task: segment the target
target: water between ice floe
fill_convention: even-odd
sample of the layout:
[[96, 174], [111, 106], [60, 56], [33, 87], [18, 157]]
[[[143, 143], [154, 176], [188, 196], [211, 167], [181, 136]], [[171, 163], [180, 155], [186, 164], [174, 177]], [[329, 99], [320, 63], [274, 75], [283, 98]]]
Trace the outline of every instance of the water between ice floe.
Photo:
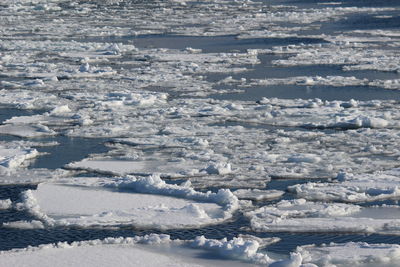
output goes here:
[[[101, 228], [93, 229], [60, 227], [45, 229], [18, 229], [0, 228], [0, 250], [8, 250], [14, 248], [21, 248], [43, 244], [64, 241], [70, 242], [83, 240], [102, 239], [109, 237], [117, 237], [121, 236], [125, 237], [155, 233], [165, 233], [170, 235], [174, 239], [193, 239], [197, 236], [205, 235], [208, 238], [213, 238], [220, 239], [226, 237], [229, 239], [235, 237], [239, 234], [250, 234], [261, 237], [279, 237], [283, 240], [273, 245], [268, 246], [267, 251], [286, 254], [294, 250], [297, 246], [315, 243], [318, 244], [334, 242], [339, 243], [352, 241], [356, 242], [383, 243], [390, 243], [395, 244], [400, 242], [400, 236], [370, 235], [344, 234], [337, 234], [331, 233], [327, 234], [303, 233], [258, 233], [247, 231], [243, 228], [249, 225], [247, 219], [241, 216], [237, 216], [233, 221], [217, 225], [209, 226], [198, 229], [184, 229], [163, 231], [153, 230], [134, 229], [129, 227], [115, 228]], [[0, 187], [0, 196], [13, 200], [17, 200], [20, 192], [29, 189], [35, 189], [35, 185], [4, 185]], [[28, 220], [35, 219], [30, 215], [21, 211], [11, 210], [2, 210], [0, 213], [0, 223], [17, 220]]]

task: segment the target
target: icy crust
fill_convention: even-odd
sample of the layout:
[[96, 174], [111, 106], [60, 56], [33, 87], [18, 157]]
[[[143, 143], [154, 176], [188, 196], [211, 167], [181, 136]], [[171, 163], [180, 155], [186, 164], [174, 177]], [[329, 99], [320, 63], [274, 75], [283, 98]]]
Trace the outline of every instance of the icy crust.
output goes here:
[[400, 229], [399, 206], [367, 207], [341, 203], [331, 203], [309, 202], [304, 199], [296, 199], [294, 200], [283, 200], [274, 205], [266, 206], [244, 214], [250, 219], [252, 229], [256, 231], [265, 232], [322, 232], [367, 233], [396, 234], [400, 234]]
[[362, 242], [348, 242], [350, 243], [338, 244], [333, 243], [319, 246], [313, 245], [302, 246], [297, 248], [297, 252], [300, 253], [303, 258], [303, 264], [310, 263], [320, 266], [360, 266], [367, 267], [378, 266], [393, 267], [397, 266], [400, 259], [400, 246], [396, 244], [370, 244]]
[[308, 183], [295, 185], [288, 187], [288, 191], [295, 193], [298, 197], [310, 200], [329, 201], [356, 202], [361, 202], [376, 201], [388, 199], [400, 199], [400, 193], [399, 183], [400, 179], [400, 169], [392, 169], [394, 170], [376, 172], [372, 174], [358, 174], [354, 175], [350, 173], [338, 173], [337, 181], [329, 183]]
[[[22, 201], [17, 207], [28, 211], [34, 215], [47, 226], [74, 226], [85, 227], [98, 226], [131, 225], [136, 227], [162, 229], [179, 228], [190, 228], [219, 223], [231, 218], [233, 213], [239, 208], [239, 201], [229, 190], [221, 189], [216, 193], [202, 193], [194, 190], [188, 186], [168, 185], [158, 177], [139, 178], [131, 177], [126, 179], [110, 181], [106, 179], [87, 178], [80, 183], [79, 178], [64, 184], [39, 184], [37, 190], [28, 190], [21, 195]], [[118, 190], [107, 190], [113, 188]]]

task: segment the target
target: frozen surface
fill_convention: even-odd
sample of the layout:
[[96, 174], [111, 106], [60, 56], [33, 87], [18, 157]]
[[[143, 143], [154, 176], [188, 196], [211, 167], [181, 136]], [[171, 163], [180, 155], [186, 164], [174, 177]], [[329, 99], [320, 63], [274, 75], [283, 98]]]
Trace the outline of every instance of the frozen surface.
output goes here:
[[[23, 201], [18, 205], [21, 209], [25, 209], [40, 219], [48, 226], [70, 225], [83, 227], [96, 226], [131, 225], [138, 227], [162, 229], [198, 227], [204, 225], [217, 223], [229, 219], [238, 207], [237, 198], [228, 190], [221, 190], [217, 193], [199, 193], [188, 187], [183, 187], [165, 184], [160, 178], [152, 177], [139, 179], [131, 178], [130, 180], [116, 181], [112, 183], [94, 178], [87, 178], [92, 187], [87, 186], [88, 181], [84, 182], [83, 187], [79, 187], [79, 182], [66, 184], [49, 184], [43, 183], [38, 185], [38, 189], [33, 191], [29, 190], [23, 193], [22, 197]], [[109, 190], [99, 185], [111, 188], [122, 188], [122, 192]], [[127, 192], [133, 190], [140, 193]]]
[[297, 196], [311, 200], [330, 201], [357, 202], [361, 202], [376, 201], [388, 199], [399, 199], [400, 195], [399, 180], [400, 182], [399, 169], [394, 169], [389, 171], [377, 172], [370, 174], [362, 174], [354, 175], [346, 173], [340, 173], [337, 178], [337, 181], [329, 183], [309, 183], [288, 187], [289, 191], [296, 193]]
[[256, 210], [244, 213], [251, 221], [251, 226], [254, 231], [277, 232], [317, 232], [370, 233], [393, 234], [399, 234], [400, 227], [399, 206], [389, 206], [363, 207], [356, 205], [340, 203], [332, 203], [308, 202], [303, 199], [297, 199], [293, 200], [282, 200], [276, 204], [262, 207]]
[[400, 246], [395, 244], [394, 245], [386, 244], [371, 244], [360, 242], [359, 243], [353, 242], [341, 244], [330, 244], [318, 246], [312, 245], [299, 247], [297, 250], [303, 257], [303, 263], [312, 263], [318, 266], [383, 266], [392, 267], [397, 266], [400, 259]]
[[[244, 238], [240, 237], [228, 240], [207, 239], [203, 237], [199, 237], [194, 240], [171, 240], [168, 235], [151, 234], [144, 236], [137, 236], [125, 238], [110, 238], [68, 243], [62, 242], [23, 249], [17, 249], [0, 252], [0, 264], [5, 265], [23, 266], [28, 260], [32, 265], [49, 266], [68, 266], [81, 263], [85, 266], [107, 266], [115, 264], [130, 264], [144, 266], [219, 266], [227, 264], [231, 266], [256, 266], [260, 264], [281, 264], [281, 260], [271, 259], [264, 253], [258, 252], [260, 245], [256, 238]], [[286, 261], [295, 265], [278, 265], [281, 266], [300, 266], [302, 257], [296, 254], [298, 256]], [[265, 240], [265, 245], [271, 244], [277, 240]]]
[[[400, 8], [396, 1], [352, 1], [316, 3], [312, 1], [180, 1], [128, 1], [4, 0], [0, 9], [0, 106], [29, 112], [17, 114], [1, 114], [0, 139], [21, 138], [21, 142], [1, 142], [0, 147], [0, 183], [39, 183], [37, 190], [25, 191], [17, 201], [15, 196], [1, 196], [0, 207], [10, 220], [1, 222], [4, 233], [52, 231], [60, 228], [79, 232], [103, 229], [149, 228], [158, 230], [195, 228], [222, 223], [232, 220], [236, 231], [248, 229], [261, 232], [318, 232], [399, 235], [398, 202], [399, 194], [398, 177], [400, 113], [398, 109], [400, 96], [400, 36], [398, 18]], [[206, 236], [185, 242], [205, 253], [273, 266], [354, 265], [389, 265], [399, 259], [397, 246], [354, 243], [303, 247], [282, 259], [259, 249], [268, 242], [259, 238], [212, 239], [214, 232], [204, 229]], [[10, 259], [5, 265], [33, 262], [42, 265], [58, 259], [60, 265], [112, 263], [105, 255], [115, 255], [113, 265], [126, 265], [127, 260], [139, 265], [213, 265], [185, 257], [183, 252], [169, 254], [137, 244], [143, 242], [177, 245], [164, 236], [52, 245], [2, 253], [0, 261]], [[54, 140], [60, 136], [67, 138], [102, 138], [106, 149], [89, 149], [75, 158], [53, 153], [51, 157], [64, 157], [65, 170], [35, 169], [29, 163], [41, 154], [40, 139]], [[380, 201], [395, 204], [364, 207]], [[346, 251], [354, 251], [359, 257], [350, 258]], [[55, 168], [50, 160], [44, 168]], [[35, 217], [22, 216], [27, 211]]]

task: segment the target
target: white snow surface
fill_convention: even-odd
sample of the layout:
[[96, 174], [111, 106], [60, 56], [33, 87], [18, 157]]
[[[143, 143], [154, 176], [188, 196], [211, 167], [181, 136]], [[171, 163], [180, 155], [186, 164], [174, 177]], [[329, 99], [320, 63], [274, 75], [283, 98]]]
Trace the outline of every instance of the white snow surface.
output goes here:
[[[83, 227], [98, 226], [133, 225], [137, 227], [161, 229], [176, 228], [191, 228], [211, 224], [219, 223], [231, 218], [233, 212], [237, 210], [239, 206], [237, 198], [228, 190], [221, 189], [216, 193], [209, 192], [205, 193], [198, 192], [187, 186], [168, 185], [158, 177], [132, 178], [109, 182], [103, 179], [87, 178], [80, 186], [77, 180], [63, 184], [57, 184], [45, 183], [39, 184], [37, 190], [27, 190], [22, 195], [23, 201], [16, 205], [21, 209], [25, 209], [41, 220], [48, 226], [70, 225]], [[109, 190], [112, 188], [119, 189], [123, 191]]]
[[338, 244], [333, 243], [319, 246], [313, 245], [302, 246], [297, 248], [297, 252], [301, 254], [303, 258], [303, 263], [309, 263], [316, 264], [316, 266], [336, 266], [341, 267], [350, 266], [371, 267], [376, 266], [389, 267], [393, 267], [397, 266], [400, 259], [400, 246], [396, 244], [370, 244], [363, 242], [348, 242], [350, 243]]
[[253, 211], [246, 212], [245, 214], [250, 220], [252, 229], [256, 231], [275, 232], [338, 232], [394, 234], [400, 234], [400, 228], [399, 206], [385, 206], [363, 207], [356, 205], [340, 203], [307, 202], [305, 199], [297, 199], [293, 200], [282, 200], [276, 204], [262, 207]]
[[[219, 266], [227, 264], [231, 266], [259, 266], [260, 264], [270, 266], [298, 267], [307, 265], [301, 265], [301, 256], [297, 253], [287, 260], [274, 259], [270, 258], [264, 253], [258, 252], [260, 245], [255, 237], [238, 237], [231, 240], [225, 240], [207, 239], [202, 236], [192, 240], [171, 240], [169, 235], [161, 234], [151, 234], [144, 236], [110, 238], [68, 243], [62, 242], [31, 247], [0, 252], [0, 264], [6, 266], [10, 265], [17, 266], [23, 266], [27, 262], [34, 265], [47, 266], [70, 266], [76, 264], [81, 264], [85, 266], [112, 266], [116, 264], [138, 266]], [[267, 241], [266, 245], [276, 242], [275, 238]]]
[[358, 202], [363, 202], [376, 201], [388, 199], [400, 199], [400, 189], [399, 185], [400, 177], [400, 169], [392, 169], [394, 170], [381, 171], [370, 174], [362, 174], [354, 175], [350, 173], [339, 173], [336, 181], [328, 183], [314, 183], [312, 182], [290, 186], [288, 190], [295, 193], [298, 197], [310, 200], [329, 201]]
[[39, 154], [38, 150], [27, 147], [14, 146], [12, 143], [5, 146], [0, 145], [0, 173], [2, 176], [7, 175], [14, 172], [24, 164], [25, 164], [31, 159], [36, 158]]

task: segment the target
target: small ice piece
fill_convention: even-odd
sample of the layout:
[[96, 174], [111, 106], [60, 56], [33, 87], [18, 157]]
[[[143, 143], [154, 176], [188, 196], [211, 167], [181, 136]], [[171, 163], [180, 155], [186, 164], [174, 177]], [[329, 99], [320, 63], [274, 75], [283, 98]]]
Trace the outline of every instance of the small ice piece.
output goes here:
[[258, 252], [260, 245], [257, 240], [253, 239], [245, 239], [241, 237], [234, 238], [228, 241], [226, 238], [221, 240], [212, 239], [208, 239], [203, 236], [197, 236], [191, 244], [192, 247], [205, 249], [209, 250], [214, 251], [223, 256], [229, 258], [243, 259], [261, 264], [269, 264], [275, 261], [266, 254]]
[[40, 154], [39, 153], [36, 149], [33, 149], [29, 148], [25, 149], [18, 147], [5, 147], [0, 145], [0, 174], [6, 174], [15, 170], [18, 168], [27, 161], [36, 157]]
[[232, 171], [231, 164], [229, 163], [219, 162], [217, 163], [212, 163], [206, 168], [203, 170], [207, 172], [205, 173], [212, 174], [225, 175], [231, 173]]
[[80, 72], [88, 72], [90, 71], [90, 67], [89, 63], [85, 62], [87, 63], [82, 64], [79, 69]]
[[63, 115], [67, 113], [70, 113], [71, 111], [71, 110], [68, 105], [61, 105], [63, 106], [58, 106], [54, 108], [54, 109], [50, 111], [50, 115], [54, 116]]
[[248, 199], [257, 201], [268, 200], [276, 199], [281, 197], [285, 192], [280, 190], [270, 190], [250, 189], [239, 189], [235, 191], [232, 193], [240, 199]]
[[12, 207], [12, 201], [9, 199], [0, 199], [0, 210], [4, 210], [9, 209]]
[[349, 243], [337, 244], [333, 243], [320, 245], [311, 245], [301, 246], [297, 248], [297, 252], [301, 254], [303, 258], [303, 263], [306, 264], [312, 263], [318, 266], [336, 266], [340, 267], [353, 266], [361, 267], [368, 266], [372, 267], [375, 266], [382, 266], [391, 267], [398, 266], [400, 259], [400, 245], [396, 244], [371, 244], [363, 242], [347, 242]]
[[400, 207], [396, 206], [368, 207], [363, 207], [356, 205], [340, 203], [330, 203], [308, 202], [303, 199], [298, 199], [294, 200], [283, 200], [274, 205], [266, 206], [253, 211], [246, 212], [245, 214], [250, 220], [252, 229], [256, 231], [275, 232], [342, 232], [365, 233], [396, 234], [400, 234]]
[[45, 228], [44, 224], [40, 221], [36, 220], [31, 220], [33, 221], [20, 221], [4, 222], [2, 225], [2, 227], [6, 228], [25, 229], [43, 229]]

